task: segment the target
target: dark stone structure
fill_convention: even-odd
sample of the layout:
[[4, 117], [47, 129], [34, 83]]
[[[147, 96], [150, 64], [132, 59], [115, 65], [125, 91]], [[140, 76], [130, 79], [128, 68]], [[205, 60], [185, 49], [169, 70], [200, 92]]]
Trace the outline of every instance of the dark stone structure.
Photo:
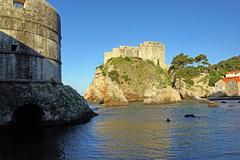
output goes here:
[[0, 126], [12, 124], [37, 124], [62, 123], [85, 122], [96, 114], [90, 109], [86, 100], [70, 87], [61, 84], [61, 34], [60, 17], [53, 7], [45, 0], [0, 0], [0, 103]]

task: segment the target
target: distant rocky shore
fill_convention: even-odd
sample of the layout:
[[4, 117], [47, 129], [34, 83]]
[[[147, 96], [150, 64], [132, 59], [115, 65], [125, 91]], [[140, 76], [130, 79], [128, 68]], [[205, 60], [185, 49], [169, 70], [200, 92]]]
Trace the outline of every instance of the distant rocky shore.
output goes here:
[[167, 71], [149, 61], [144, 61], [139, 58], [119, 57], [117, 58], [113, 58], [106, 63], [106, 64], [101, 66], [96, 69], [95, 77], [92, 83], [87, 90], [84, 96], [88, 101], [95, 103], [102, 104], [106, 106], [117, 106], [128, 105], [128, 102], [137, 101], [141, 101], [145, 104], [156, 104], [173, 103], [181, 101], [181, 97], [177, 90], [173, 89], [171, 85], [170, 77], [168, 76]]
[[224, 77], [227, 72], [234, 70], [240, 70], [240, 56], [233, 57], [227, 60], [219, 62], [218, 64], [211, 65], [208, 61], [207, 55], [200, 54], [194, 58], [183, 53], [182, 53], [173, 58], [171, 65], [166, 69], [161, 68], [161, 66], [157, 65], [151, 60], [142, 59], [138, 57], [129, 57], [125, 56], [113, 57], [109, 59], [102, 65], [96, 68], [95, 78], [85, 93], [84, 96], [88, 101], [109, 106], [128, 105], [128, 102], [137, 101], [141, 101], [145, 104], [154, 104], [173, 103], [181, 101], [183, 99], [189, 99], [202, 100], [202, 98], [213, 97], [213, 98], [227, 96], [226, 93], [216, 91], [215, 84]]

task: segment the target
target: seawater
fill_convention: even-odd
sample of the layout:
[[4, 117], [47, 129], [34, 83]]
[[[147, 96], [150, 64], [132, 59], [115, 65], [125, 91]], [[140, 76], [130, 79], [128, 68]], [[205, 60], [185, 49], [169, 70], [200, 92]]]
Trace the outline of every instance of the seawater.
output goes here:
[[[163, 160], [209, 160], [213, 159], [222, 160], [240, 160], [240, 104], [235, 101], [228, 101], [228, 103], [221, 104], [220, 108], [208, 108], [206, 104], [201, 104], [194, 102], [185, 102], [176, 104], [166, 105], [146, 106], [139, 103], [133, 103], [127, 107], [115, 107], [101, 108], [97, 111], [100, 116], [93, 118], [89, 123], [81, 125], [65, 126], [45, 127], [32, 132], [22, 134], [15, 132], [0, 134], [0, 160], [99, 160], [146, 160], [150, 159]], [[185, 118], [184, 114], [195, 114], [196, 118]], [[168, 117], [172, 122], [165, 121]]]

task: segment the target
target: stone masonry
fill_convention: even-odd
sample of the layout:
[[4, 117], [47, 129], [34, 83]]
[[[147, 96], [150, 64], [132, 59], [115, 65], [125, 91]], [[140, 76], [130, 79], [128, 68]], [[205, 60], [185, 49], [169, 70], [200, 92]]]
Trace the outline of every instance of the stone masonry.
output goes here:
[[61, 55], [60, 51], [61, 45], [61, 36], [60, 17], [53, 7], [48, 4], [46, 0], [0, 0], [0, 81], [29, 81], [40, 82], [53, 80], [57, 82], [61, 83]]

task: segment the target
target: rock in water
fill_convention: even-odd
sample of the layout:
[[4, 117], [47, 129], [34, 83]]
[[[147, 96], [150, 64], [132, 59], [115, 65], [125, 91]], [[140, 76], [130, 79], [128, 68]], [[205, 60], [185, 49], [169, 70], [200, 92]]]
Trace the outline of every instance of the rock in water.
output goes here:
[[208, 104], [208, 107], [213, 108], [219, 107], [219, 103], [214, 101], [210, 101]]
[[[89, 121], [92, 117], [98, 115], [90, 109], [88, 104], [86, 100], [81, 96], [75, 90], [69, 86], [59, 84], [43, 83], [24, 83], [6, 84], [0, 86], [0, 102], [1, 100], [0, 109], [0, 126], [10, 124], [16, 121], [16, 117], [24, 117], [30, 121], [31, 119], [31, 114], [27, 108], [25, 113], [24, 109], [27, 105], [31, 104], [32, 107], [37, 106], [39, 111], [43, 113], [40, 118], [41, 124], [56, 124], [79, 123], [83, 123]], [[21, 112], [23, 114], [16, 116], [16, 112], [19, 108], [23, 108]]]
[[176, 90], [169, 86], [166, 88], [158, 90], [155, 96], [151, 98], [144, 99], [143, 103], [146, 104], [160, 104], [171, 103], [175, 103], [181, 101], [181, 99], [180, 95]]
[[193, 114], [187, 114], [183, 117], [188, 118], [194, 118], [197, 117]]

